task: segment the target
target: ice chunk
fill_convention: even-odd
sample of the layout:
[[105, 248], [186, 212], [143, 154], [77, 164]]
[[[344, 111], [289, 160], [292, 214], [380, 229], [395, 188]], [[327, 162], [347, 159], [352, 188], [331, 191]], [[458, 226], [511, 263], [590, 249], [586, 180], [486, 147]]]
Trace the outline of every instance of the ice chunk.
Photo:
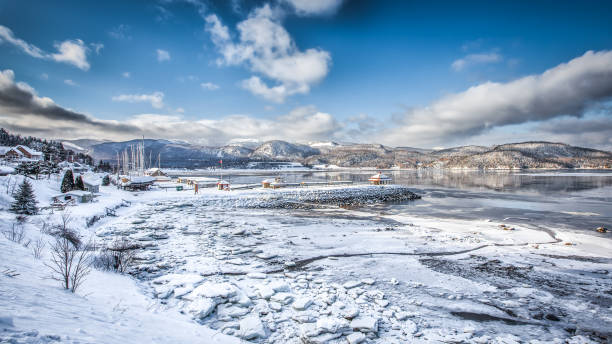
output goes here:
[[189, 313], [193, 315], [197, 319], [201, 319], [205, 318], [214, 310], [217, 305], [216, 301], [210, 298], [199, 298], [188, 304], [185, 310]]
[[366, 338], [366, 337], [363, 333], [357, 332], [355, 333], [353, 333], [346, 337], [347, 340], [349, 344], [358, 344], [363, 342]]
[[349, 281], [343, 284], [343, 286], [344, 288], [349, 289], [357, 287], [363, 284], [362, 283], [361, 281]]
[[308, 308], [313, 302], [311, 298], [305, 297], [300, 297], [295, 300], [292, 306], [294, 309], [299, 310], [304, 310]]
[[351, 328], [352, 328], [357, 331], [366, 332], [377, 332], [378, 330], [378, 319], [373, 317], [365, 316], [367, 317], [362, 317], [355, 319], [352, 320], [350, 324]]
[[316, 328], [322, 333], [335, 333], [342, 332], [346, 331], [350, 329], [348, 321], [344, 319], [332, 317], [322, 317], [316, 321]]
[[191, 297], [197, 297], [202, 296], [210, 298], [221, 298], [226, 299], [232, 296], [236, 295], [237, 291], [235, 287], [231, 284], [226, 282], [219, 283], [211, 282], [206, 282], [194, 289], [190, 294]]
[[239, 332], [240, 337], [248, 340], [252, 339], [261, 338], [266, 338], [266, 332], [263, 324], [258, 315], [253, 314], [246, 317], [240, 321]]

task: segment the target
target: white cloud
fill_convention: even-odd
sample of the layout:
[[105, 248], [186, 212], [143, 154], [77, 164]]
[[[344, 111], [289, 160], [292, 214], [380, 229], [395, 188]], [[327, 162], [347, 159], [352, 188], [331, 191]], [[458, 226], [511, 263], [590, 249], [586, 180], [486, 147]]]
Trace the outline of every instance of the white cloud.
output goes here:
[[123, 72], [122, 75], [122, 77], [130, 79], [128, 78], [131, 78], [131, 73], [129, 72]]
[[49, 75], [46, 73], [42, 73], [40, 76], [41, 79], [43, 80], [47, 80], [49, 79]]
[[7, 27], [0, 25], [0, 43], [6, 42], [15, 46], [27, 54], [35, 58], [53, 60], [57, 62], [67, 63], [73, 65], [82, 70], [88, 70], [90, 67], [87, 57], [88, 48], [85, 46], [83, 41], [79, 39], [63, 41], [54, 45], [59, 52], [50, 54], [45, 52], [39, 48], [20, 39], [15, 37], [12, 31]]
[[90, 44], [94, 50], [97, 56], [98, 55], [99, 55], [101, 50], [104, 48], [104, 44], [100, 43], [90, 43]]
[[87, 70], [91, 67], [87, 60], [87, 47], [85, 47], [83, 41], [79, 39], [74, 40], [68, 40], [55, 45], [58, 50], [58, 53], [52, 54], [51, 57], [56, 61], [71, 64], [83, 70]]
[[280, 23], [279, 14], [268, 5], [255, 9], [248, 18], [237, 25], [238, 37], [237, 43], [230, 38], [229, 30], [219, 20], [217, 16], [213, 14], [206, 17], [207, 29], [222, 58], [217, 61], [221, 65], [245, 65], [253, 72], [265, 77], [275, 82], [274, 86], [269, 86], [258, 76], [254, 76], [242, 82], [243, 87], [257, 95], [276, 102], [283, 102], [288, 95], [308, 93], [312, 85], [316, 84], [327, 75], [331, 62], [331, 57], [328, 52], [320, 49], [308, 49], [304, 51], [300, 51], [289, 34]]
[[116, 39], [121, 40], [129, 40], [132, 38], [131, 33], [131, 27], [128, 25], [124, 24], [120, 24], [112, 29], [108, 32], [110, 36]]
[[220, 88], [221, 87], [211, 82], [205, 82], [207, 83], [202, 83], [200, 84], [203, 89], [208, 90], [216, 90]]
[[64, 83], [70, 86], [78, 86], [78, 84], [72, 80], [71, 79], [68, 79], [64, 80]]
[[171, 59], [170, 54], [168, 51], [160, 49], [156, 49], [157, 57], [158, 62], [168, 61]]
[[504, 58], [500, 54], [493, 52], [492, 53], [470, 54], [460, 59], [455, 60], [450, 66], [456, 71], [460, 71], [469, 66], [477, 64], [492, 63], [500, 62]]
[[124, 94], [117, 96], [112, 97], [112, 101], [123, 102], [134, 103], [145, 102], [149, 102], [153, 108], [161, 109], [164, 105], [163, 101], [164, 93], [160, 91], [149, 94]]
[[377, 137], [378, 141], [392, 145], [435, 145], [459, 138], [464, 138], [479, 134], [492, 128], [515, 124], [542, 121], [566, 115], [579, 117], [593, 104], [610, 99], [612, 95], [612, 51], [602, 51], [598, 52], [588, 51], [584, 55], [550, 69], [541, 74], [528, 76], [506, 83], [488, 82], [472, 87], [463, 92], [446, 96], [426, 107], [415, 108], [410, 110], [391, 128], [380, 133]]
[[308, 16], [315, 15], [319, 15], [332, 14], [336, 12], [344, 0], [283, 0], [292, 6], [295, 10], [298, 15]]

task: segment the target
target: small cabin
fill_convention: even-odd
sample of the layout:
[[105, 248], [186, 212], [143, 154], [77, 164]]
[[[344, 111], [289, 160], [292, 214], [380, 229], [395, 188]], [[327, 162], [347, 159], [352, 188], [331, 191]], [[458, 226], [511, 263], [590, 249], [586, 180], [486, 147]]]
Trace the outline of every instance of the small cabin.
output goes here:
[[80, 190], [74, 190], [63, 193], [53, 196], [52, 198], [54, 202], [64, 202], [74, 200], [79, 203], [85, 203], [89, 202], [93, 199], [93, 195], [91, 192]]
[[216, 185], [218, 190], [229, 190], [230, 185], [228, 181], [223, 180], [219, 180]]
[[269, 179], [264, 179], [262, 182], [262, 187], [265, 188], [271, 188], [273, 183], [277, 180], [276, 179], [268, 178]]
[[92, 193], [99, 193], [100, 181], [95, 179], [87, 178], [83, 178], [83, 183], [86, 191], [88, 191]]
[[370, 177], [368, 180], [372, 185], [383, 185], [390, 184], [392, 179], [388, 176], [380, 172]]

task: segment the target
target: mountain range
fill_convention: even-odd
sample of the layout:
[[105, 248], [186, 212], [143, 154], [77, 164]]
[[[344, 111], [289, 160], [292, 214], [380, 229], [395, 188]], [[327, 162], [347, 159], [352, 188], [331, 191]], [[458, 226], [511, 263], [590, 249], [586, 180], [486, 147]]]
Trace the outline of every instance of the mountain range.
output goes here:
[[[490, 146], [463, 146], [437, 150], [406, 147], [391, 147], [378, 144], [353, 144], [330, 142], [315, 142], [307, 144], [300, 144], [277, 140], [269, 141], [256, 145], [252, 143], [236, 143], [218, 147], [203, 146], [180, 141], [157, 139], [144, 139], [145, 153], [151, 166], [157, 166], [177, 168], [202, 168], [220, 165], [218, 160], [222, 160], [225, 167], [244, 167], [250, 162], [258, 161], [271, 162], [277, 161], [298, 162], [308, 166], [319, 165], [333, 165], [341, 167], [365, 167], [388, 168], [395, 166], [406, 168], [428, 168], [505, 169], [528, 168], [546, 168], [551, 169], [574, 168], [612, 168], [612, 152], [573, 146], [563, 143], [541, 142], [530, 142], [514, 143]], [[108, 142], [93, 140], [62, 141], [67, 148], [89, 154], [97, 160], [116, 162], [118, 153], [142, 141], [136, 140], [117, 142]]]

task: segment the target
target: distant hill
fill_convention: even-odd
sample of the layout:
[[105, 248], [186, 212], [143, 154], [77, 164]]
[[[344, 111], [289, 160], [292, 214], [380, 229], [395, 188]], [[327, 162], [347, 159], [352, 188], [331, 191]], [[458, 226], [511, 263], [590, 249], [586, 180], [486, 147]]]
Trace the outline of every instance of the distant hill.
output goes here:
[[[149, 157], [152, 165], [157, 165], [159, 156], [163, 167], [200, 168], [219, 165], [221, 159], [225, 167], [244, 167], [250, 161], [285, 161], [298, 162], [308, 165], [335, 165], [343, 167], [365, 167], [388, 168], [394, 166], [410, 168], [432, 167], [436, 168], [469, 169], [566, 168], [601, 168], [612, 165], [612, 153], [604, 151], [567, 145], [562, 143], [542, 142], [530, 142], [514, 143], [492, 146], [463, 146], [437, 150], [408, 147], [391, 147], [378, 144], [356, 144], [329, 142], [312, 142], [308, 144], [300, 144], [277, 140], [257, 143], [251, 141], [244, 143], [238, 142], [219, 147], [196, 145], [179, 141], [145, 139], [145, 155]], [[64, 141], [67, 147], [90, 154], [96, 159], [115, 162], [118, 153], [142, 141], [138, 140], [119, 142], [102, 142], [94, 140]]]

